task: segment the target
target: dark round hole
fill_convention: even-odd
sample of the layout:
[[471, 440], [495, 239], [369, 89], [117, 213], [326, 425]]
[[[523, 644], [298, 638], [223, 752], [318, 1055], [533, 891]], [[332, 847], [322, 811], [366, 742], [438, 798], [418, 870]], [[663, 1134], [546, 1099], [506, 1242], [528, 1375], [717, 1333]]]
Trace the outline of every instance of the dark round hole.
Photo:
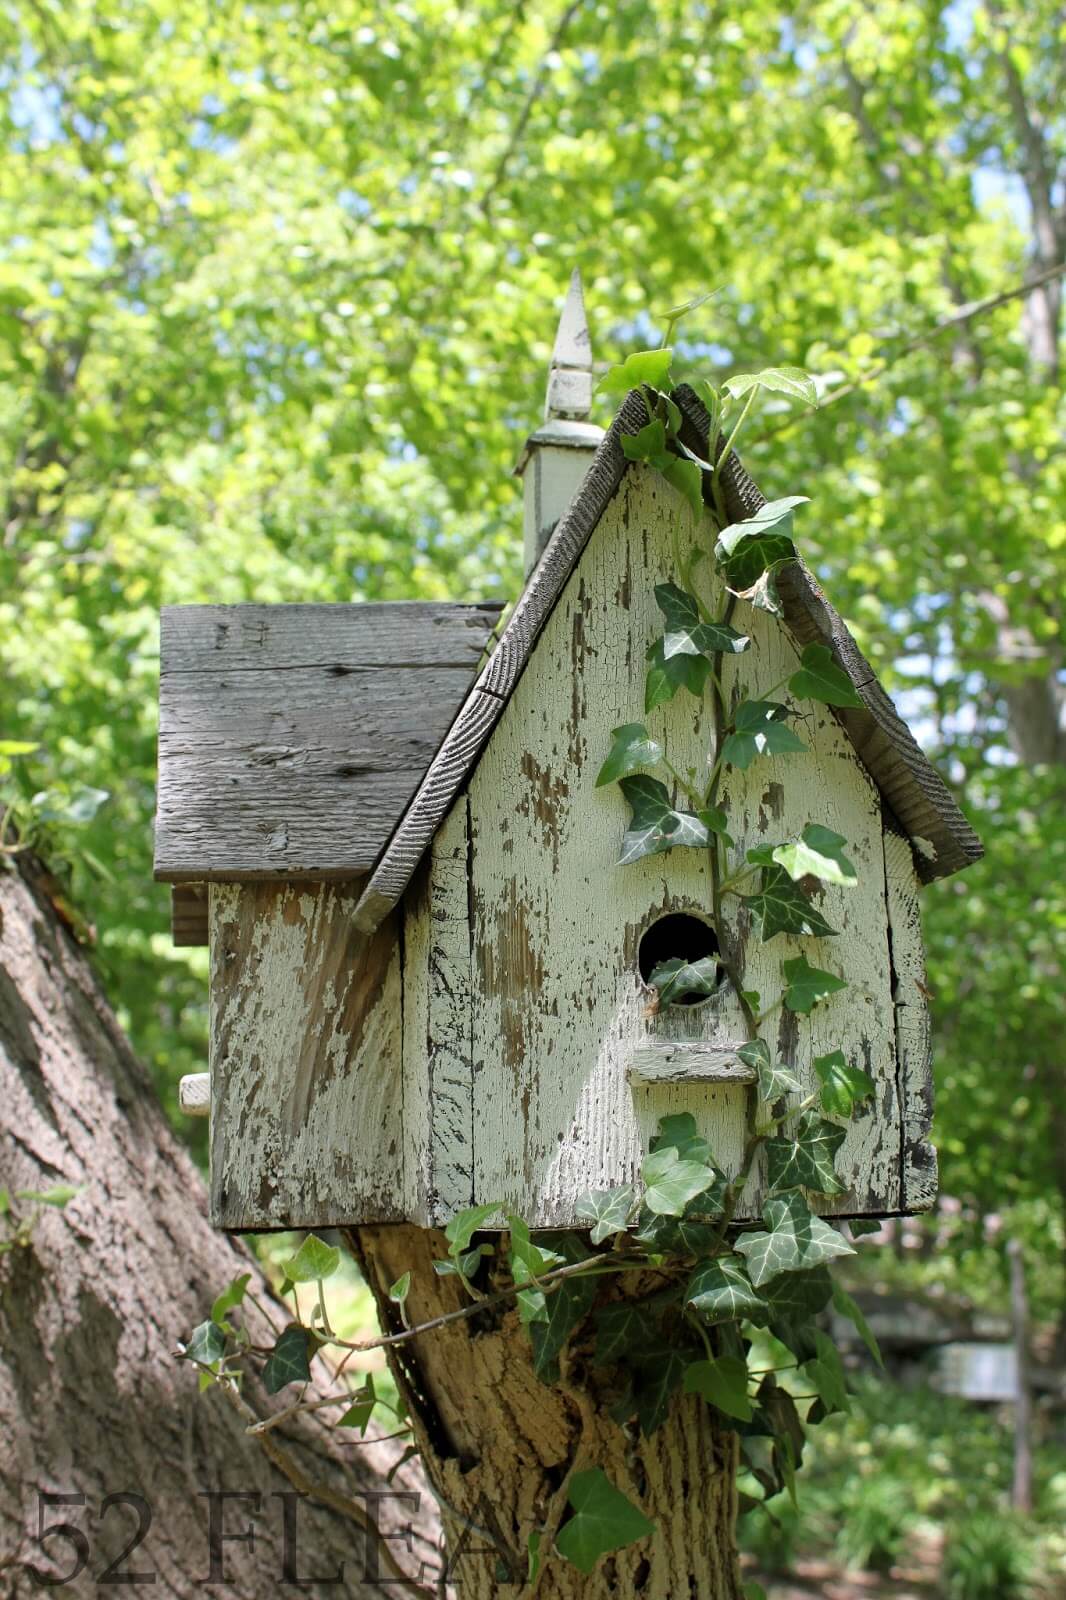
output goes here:
[[[640, 940], [638, 948], [638, 968], [645, 985], [650, 983], [653, 972], [665, 962], [676, 959], [692, 962], [719, 956], [720, 946], [714, 928], [700, 917], [682, 913], [672, 913], [659, 918], [646, 929]], [[698, 1004], [708, 996], [697, 993], [679, 995], [668, 1003], [684, 1005]], [[718, 965], [716, 976], [720, 983], [723, 970]]]

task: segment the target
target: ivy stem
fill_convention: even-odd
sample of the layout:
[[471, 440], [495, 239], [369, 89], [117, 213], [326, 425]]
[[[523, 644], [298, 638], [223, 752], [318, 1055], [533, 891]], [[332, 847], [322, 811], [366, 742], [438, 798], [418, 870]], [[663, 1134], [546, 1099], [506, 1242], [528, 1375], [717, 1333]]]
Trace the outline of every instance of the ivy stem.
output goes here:
[[712, 480], [712, 484], [717, 488], [721, 472], [732, 451], [734, 443], [746, 420], [756, 396], [757, 390], [754, 386], [750, 391], [737, 420], [732, 429], [716, 461]]
[[754, 864], [748, 863], [729, 876], [720, 886], [720, 893], [723, 895], [736, 893], [735, 885], [740, 883], [758, 869]]
[[690, 1313], [686, 1313], [687, 1320], [694, 1326], [699, 1334], [705, 1349], [708, 1361], [713, 1363], [715, 1359], [709, 1335], [701, 1320]]
[[697, 809], [702, 809], [705, 803], [698, 789], [683, 778], [668, 758], [664, 755], [661, 759], [663, 765], [678, 786], [682, 790]]

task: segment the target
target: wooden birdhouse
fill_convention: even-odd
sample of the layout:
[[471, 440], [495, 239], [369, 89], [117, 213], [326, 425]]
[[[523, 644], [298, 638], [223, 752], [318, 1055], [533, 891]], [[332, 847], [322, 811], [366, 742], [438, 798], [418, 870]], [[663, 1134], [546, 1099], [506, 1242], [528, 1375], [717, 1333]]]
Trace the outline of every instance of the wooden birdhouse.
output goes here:
[[[762, 940], [742, 895], [713, 908], [707, 850], [676, 847], [618, 865], [628, 811], [617, 785], [595, 786], [614, 729], [643, 715], [648, 648], [664, 628], [654, 589], [673, 570], [682, 496], [650, 465], [628, 461], [620, 442], [648, 420], [641, 395], [630, 394], [606, 436], [588, 424], [592, 366], [579, 284], [573, 284], [559, 333], [544, 423], [525, 448], [527, 582], [500, 636], [491, 643], [496, 605], [179, 606], [163, 612], [157, 876], [179, 887], [178, 923], [192, 939], [203, 907], [210, 946], [211, 1218], [222, 1229], [270, 1229], [405, 1220], [436, 1226], [469, 1205], [498, 1201], [542, 1228], [575, 1224], [580, 1194], [632, 1180], [663, 1115], [691, 1111], [722, 1169], [736, 1172], [744, 1145], [753, 1071], [736, 1056], [745, 1021], [733, 982], [662, 1004], [647, 980], [670, 957], [705, 961], [731, 949], [746, 991], [778, 993], [783, 961], [837, 973], [849, 987], [805, 1011], [780, 1006], [759, 1024], [773, 1051], [809, 1083], [814, 1059], [838, 1047], [874, 1081], [874, 1098], [851, 1124], [837, 1161], [847, 1192], [812, 1203], [824, 1214], [882, 1216], [923, 1210], [935, 1195], [928, 1018], [918, 902], [920, 884], [956, 871], [981, 854], [978, 841], [802, 560], [779, 572], [780, 615], [744, 605], [743, 624], [753, 648], [721, 662], [725, 705], [793, 675], [812, 644], [852, 686], [851, 705], [806, 704], [794, 725], [808, 754], [771, 753], [724, 767], [718, 803], [728, 813], [733, 855], [796, 838], [813, 819], [844, 841], [857, 883], [816, 885], [814, 926]], [[679, 771], [705, 772], [712, 734], [710, 697], [682, 692], [646, 719]], [[721, 474], [730, 518], [741, 521], [765, 503], [735, 458]], [[691, 389], [673, 393], [691, 449], [706, 459], [708, 417]], [[757, 1216], [767, 1179], [757, 1162], [736, 1215]]]

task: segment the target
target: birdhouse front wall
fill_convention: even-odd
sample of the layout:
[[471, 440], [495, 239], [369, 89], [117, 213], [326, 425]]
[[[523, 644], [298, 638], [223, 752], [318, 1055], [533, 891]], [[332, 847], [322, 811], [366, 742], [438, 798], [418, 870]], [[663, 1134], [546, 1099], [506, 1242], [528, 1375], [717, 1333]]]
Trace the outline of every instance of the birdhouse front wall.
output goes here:
[[[622, 867], [616, 863], [628, 811], [618, 787], [594, 788], [614, 726], [642, 718], [647, 647], [663, 631], [653, 585], [675, 575], [674, 532], [688, 529], [690, 514], [676, 493], [648, 468], [630, 468], [590, 539], [468, 784], [440, 831], [405, 904], [404, 1092], [409, 1204], [416, 1219], [438, 1225], [462, 1206], [497, 1200], [541, 1226], [572, 1225], [581, 1193], [633, 1180], [663, 1114], [691, 1111], [725, 1171], [740, 1167], [751, 1093], [742, 1082], [708, 1081], [746, 1037], [742, 1012], [727, 980], [701, 1005], [654, 1008], [640, 974], [641, 939], [663, 916], [685, 913], [709, 921], [710, 887], [706, 852], [681, 847]], [[757, 759], [747, 772], [727, 768], [720, 793], [737, 851], [786, 840], [814, 821], [843, 834], [860, 879], [853, 889], [820, 884], [817, 903], [838, 937], [759, 940], [737, 898], [725, 900], [723, 934], [739, 953], [743, 984], [770, 1006], [782, 992], [782, 962], [797, 955], [846, 978], [849, 987], [802, 1017], [778, 1008], [762, 1034], [813, 1085], [812, 1059], [837, 1048], [873, 1077], [877, 1097], [850, 1126], [838, 1163], [849, 1193], [818, 1203], [824, 1214], [892, 1214], [929, 1205], [936, 1176], [927, 1134], [929, 1067], [916, 877], [909, 844], [886, 827], [881, 796], [829, 708], [807, 702], [796, 725], [809, 753]], [[799, 651], [778, 619], [745, 606], [734, 621], [753, 636], [750, 651], [723, 661], [725, 701], [759, 697], [798, 668]], [[705, 783], [713, 735], [710, 704], [683, 691], [646, 720], [676, 766]], [[766, 1175], [757, 1165], [738, 1211], [740, 1218], [760, 1213]], [[713, 612], [710, 562], [695, 570]]]

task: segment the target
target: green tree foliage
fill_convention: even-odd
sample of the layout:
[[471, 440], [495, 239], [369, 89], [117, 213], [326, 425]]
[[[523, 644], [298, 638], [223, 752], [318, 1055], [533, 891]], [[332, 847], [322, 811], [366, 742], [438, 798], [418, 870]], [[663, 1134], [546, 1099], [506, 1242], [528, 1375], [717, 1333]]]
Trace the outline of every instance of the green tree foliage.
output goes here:
[[203, 954], [169, 950], [165, 893], [150, 880], [158, 607], [166, 602], [434, 597], [513, 593], [518, 577], [518, 507], [509, 468], [539, 408], [555, 306], [572, 264], [584, 273], [597, 354], [619, 360], [669, 328], [663, 308], [718, 287], [678, 328], [674, 370], [718, 368], [722, 379], [775, 364], [814, 372], [824, 404], [813, 413], [769, 392], [745, 455], [768, 495], [804, 491], [804, 549], [870, 656], [965, 794], [989, 850], [985, 866], [928, 894], [942, 1049], [940, 1120], [945, 1186], [984, 1207], [1021, 1206], [1037, 1228], [1062, 1227], [1052, 1122], [1062, 1004], [1051, 963], [1064, 902], [1054, 887], [1054, 810], [1062, 808], [1060, 646], [1066, 476], [1058, 282], [967, 319], [964, 308], [1066, 258], [1061, 16], [1050, 0], [874, 0], [862, 9], [822, 0], [721, 9], [639, 0], [537, 6], [412, 0], [378, 11], [351, 3], [218, 7], [196, 0], [99, 8], [83, 0], [13, 0], [4, 13], [0, 183], [0, 736], [38, 741], [25, 763], [30, 789], [85, 785], [112, 793], [83, 836], [100, 869], [83, 893], [115, 997], [164, 1086], [201, 1060]]

